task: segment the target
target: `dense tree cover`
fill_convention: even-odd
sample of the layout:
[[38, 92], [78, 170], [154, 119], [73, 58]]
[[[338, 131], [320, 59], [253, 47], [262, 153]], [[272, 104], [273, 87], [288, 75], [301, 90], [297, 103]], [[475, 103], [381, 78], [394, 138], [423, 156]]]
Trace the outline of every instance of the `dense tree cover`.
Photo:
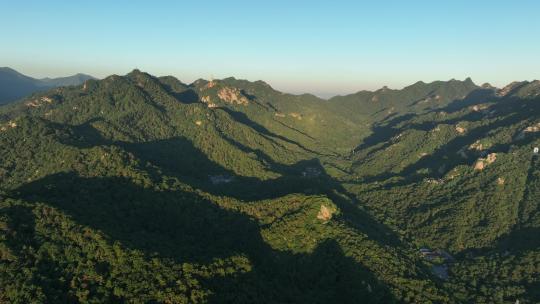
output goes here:
[[[253, 83], [232, 78], [184, 84], [172, 77], [157, 78], [136, 70], [125, 76], [112, 76], [100, 81], [88, 80], [82, 86], [58, 88], [0, 108], [0, 302], [19, 303], [105, 302], [216, 303], [465, 303], [532, 303], [540, 301], [540, 255], [537, 235], [539, 228], [540, 167], [531, 149], [540, 143], [536, 135], [540, 105], [529, 82], [498, 96], [492, 89], [475, 87], [471, 80], [415, 84], [402, 90], [363, 92], [326, 101], [309, 95], [294, 96], [277, 92], [261, 80]], [[429, 260], [417, 253], [420, 246], [447, 250], [454, 258]], [[448, 278], [439, 278], [432, 267], [442, 264], [448, 266]]]

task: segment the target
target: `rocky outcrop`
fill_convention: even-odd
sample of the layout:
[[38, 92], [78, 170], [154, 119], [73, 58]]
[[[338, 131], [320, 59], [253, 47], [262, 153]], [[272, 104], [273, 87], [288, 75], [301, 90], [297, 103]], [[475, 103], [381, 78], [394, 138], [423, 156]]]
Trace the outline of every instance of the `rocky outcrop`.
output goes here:
[[211, 99], [210, 96], [206, 95], [208, 96], [203, 96], [201, 99], [202, 102], [206, 103], [210, 103]]
[[536, 123], [538, 124], [532, 125], [524, 129], [523, 132], [528, 133], [526, 132], [530, 132], [531, 133], [540, 131], [540, 123]]
[[0, 131], [5, 131], [9, 128], [13, 128], [17, 127], [17, 124], [15, 122], [11, 121], [10, 121], [5, 125], [0, 127]]
[[42, 98], [36, 99], [30, 100], [30, 101], [25, 103], [26, 106], [31, 107], [39, 107], [45, 104], [49, 104], [53, 103], [54, 99], [52, 97], [44, 96]]
[[218, 105], [212, 102], [211, 101], [211, 97], [207, 95], [208, 96], [203, 96], [201, 99], [202, 102], [206, 104], [208, 108], [214, 108], [218, 107]]
[[244, 96], [243, 95], [239, 89], [231, 87], [224, 87], [219, 90], [217, 94], [220, 99], [225, 102], [233, 104], [243, 105], [247, 105], [249, 104], [249, 100]]
[[483, 143], [479, 140], [478, 140], [469, 146], [469, 150], [483, 151], [486, 148]]
[[494, 163], [497, 157], [497, 154], [495, 153], [491, 153], [485, 158], [479, 158], [475, 164], [474, 169], [475, 170], [481, 171], [482, 170], [488, 165]]
[[321, 205], [320, 209], [317, 215], [317, 219], [319, 219], [325, 221], [325, 222], [330, 220], [332, 217], [335, 211], [334, 209], [323, 204], [324, 205]]
[[207, 89], [212, 88], [216, 85], [216, 82], [212, 80], [213, 81], [208, 82], [205, 86]]
[[456, 126], [455, 129], [459, 134], [464, 134], [466, 131], [466, 129], [462, 127], [458, 126]]
[[474, 105], [473, 107], [472, 105], [472, 110], [476, 112], [481, 112], [481, 111], [483, 112], [488, 108], [487, 105]]
[[302, 120], [302, 115], [298, 113], [294, 112], [288, 114], [290, 115], [290, 116], [298, 120]]
[[491, 153], [487, 156], [486, 160], [488, 164], [489, 164], [493, 163], [496, 159], [497, 158], [497, 154], [495, 153]]
[[535, 133], [540, 131], [540, 123], [538, 123], [529, 126], [522, 130], [516, 137], [517, 140], [521, 140], [525, 138], [528, 134], [529, 133]]

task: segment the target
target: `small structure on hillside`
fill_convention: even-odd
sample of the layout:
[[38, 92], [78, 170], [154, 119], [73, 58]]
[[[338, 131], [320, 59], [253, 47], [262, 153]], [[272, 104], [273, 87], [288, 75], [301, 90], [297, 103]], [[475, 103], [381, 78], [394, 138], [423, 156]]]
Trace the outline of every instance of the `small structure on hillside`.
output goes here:
[[447, 264], [444, 264], [440, 265], [433, 265], [431, 269], [432, 273], [442, 280], [447, 280], [449, 277], [448, 270], [448, 266]]
[[421, 248], [419, 251], [422, 256], [423, 257], [429, 260], [433, 260], [437, 258], [440, 258], [446, 261], [454, 261], [454, 258], [447, 252], [441, 249], [433, 250], [432, 250], [428, 248]]
[[432, 251], [431, 249], [425, 248], [421, 248], [419, 251], [422, 256], [423, 257], [429, 260], [433, 260], [438, 257], [440, 257], [440, 253], [439, 255], [438, 251]]
[[231, 182], [234, 180], [234, 176], [226, 175], [210, 175], [209, 178], [212, 184], [215, 185], [222, 184], [226, 184]]
[[434, 275], [443, 280], [447, 280], [449, 277], [448, 269], [449, 271], [449, 264], [455, 261], [454, 257], [447, 252], [441, 249], [433, 250], [426, 248], [420, 248], [419, 251], [423, 258], [433, 263], [431, 267], [431, 271]]
[[539, 147], [534, 147], [533, 152], [534, 154], [538, 154], [539, 152]]
[[322, 173], [320, 169], [315, 167], [307, 167], [302, 173], [302, 177], [308, 178], [312, 178], [319, 177], [321, 174]]

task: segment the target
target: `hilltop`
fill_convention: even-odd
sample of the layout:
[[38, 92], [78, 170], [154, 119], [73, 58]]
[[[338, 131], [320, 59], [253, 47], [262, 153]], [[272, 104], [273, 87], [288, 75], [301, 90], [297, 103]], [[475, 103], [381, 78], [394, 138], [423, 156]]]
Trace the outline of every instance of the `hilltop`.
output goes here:
[[35, 92], [44, 91], [56, 87], [78, 85], [89, 79], [95, 79], [92, 76], [80, 73], [72, 76], [56, 78], [50, 78], [36, 79], [22, 74], [8, 67], [0, 67], [0, 105], [12, 102]]

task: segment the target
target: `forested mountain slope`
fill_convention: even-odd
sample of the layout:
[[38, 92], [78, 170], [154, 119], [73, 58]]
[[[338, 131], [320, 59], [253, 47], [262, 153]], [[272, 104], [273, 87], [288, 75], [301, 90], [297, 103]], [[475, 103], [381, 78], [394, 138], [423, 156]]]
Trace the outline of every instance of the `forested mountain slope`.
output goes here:
[[[185, 84], [172, 77], [155, 77], [136, 70], [124, 76], [113, 75], [102, 80], [87, 80], [80, 86], [63, 87], [35, 94], [0, 109], [0, 302], [20, 303], [45, 302], [285, 303], [483, 303], [538, 302], [540, 251], [532, 235], [539, 229], [537, 160], [531, 149], [538, 143], [538, 82], [516, 84], [501, 90], [464, 81], [418, 83], [401, 90], [382, 90], [323, 100], [311, 95], [292, 95], [278, 92], [262, 81], [252, 82], [231, 78]], [[452, 258], [428, 260], [417, 252], [421, 246], [447, 251]], [[446, 266], [446, 277], [433, 270]]]
[[518, 87], [514, 84], [500, 90], [484, 89], [474, 92], [475, 98], [455, 101], [447, 106], [424, 114], [412, 114], [384, 120], [375, 124], [372, 133], [351, 156], [354, 178], [344, 187], [355, 194], [372, 215], [413, 244], [448, 250], [458, 258], [451, 270], [447, 286], [463, 296], [463, 301], [510, 302], [515, 298], [533, 303], [538, 301], [538, 276], [540, 258], [536, 236], [538, 232], [538, 206], [536, 195], [538, 185], [538, 155], [533, 148], [540, 146], [540, 101], [536, 82], [523, 83]]

